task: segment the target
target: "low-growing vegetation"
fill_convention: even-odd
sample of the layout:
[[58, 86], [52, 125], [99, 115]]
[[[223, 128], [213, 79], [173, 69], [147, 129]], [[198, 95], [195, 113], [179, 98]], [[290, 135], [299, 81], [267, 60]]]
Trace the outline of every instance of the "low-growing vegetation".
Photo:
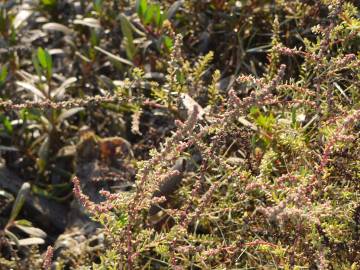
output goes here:
[[330, 0], [302, 0], [194, 1], [190, 0], [166, 1], [138, 0], [134, 1], [31, 0], [27, 1], [2, 1], [0, 8], [0, 269], [312, 269], [360, 269], [360, 52], [360, 17], [358, 1]]

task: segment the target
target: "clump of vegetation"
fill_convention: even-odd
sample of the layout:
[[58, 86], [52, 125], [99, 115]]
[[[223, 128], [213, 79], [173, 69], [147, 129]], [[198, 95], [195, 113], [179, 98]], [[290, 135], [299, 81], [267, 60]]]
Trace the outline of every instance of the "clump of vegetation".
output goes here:
[[[358, 269], [360, 242], [359, 152], [360, 22], [356, 1], [331, 0], [313, 1], [186, 1], [42, 1], [0, 5], [1, 58], [0, 85], [0, 149], [2, 156], [0, 176], [1, 252], [0, 268], [35, 269], [342, 269]], [[9, 175], [15, 180], [9, 184]]]

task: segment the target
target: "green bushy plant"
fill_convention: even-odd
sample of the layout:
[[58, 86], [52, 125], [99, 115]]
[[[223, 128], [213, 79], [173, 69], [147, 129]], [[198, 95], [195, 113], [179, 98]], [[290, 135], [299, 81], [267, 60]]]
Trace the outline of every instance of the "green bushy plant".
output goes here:
[[[99, 269], [104, 269], [117, 262], [117, 268], [129, 269], [143, 267], [155, 268], [194, 269], [242, 268], [247, 267], [264, 268], [311, 268], [326, 269], [331, 266], [340, 269], [356, 268], [356, 239], [351, 241], [356, 233], [354, 216], [360, 199], [356, 196], [356, 183], [351, 179], [339, 181], [331, 165], [345, 146], [355, 156], [357, 147], [359, 111], [352, 106], [359, 103], [357, 98], [349, 100], [332, 86], [341, 83], [350, 93], [357, 83], [353, 80], [358, 72], [359, 60], [352, 52], [352, 47], [332, 45], [342, 39], [343, 28], [335, 27], [341, 14], [354, 12], [355, 7], [349, 4], [343, 6], [335, 3], [330, 9], [329, 24], [320, 30], [319, 26], [312, 29], [317, 37], [314, 41], [304, 40], [304, 50], [287, 48], [280, 42], [279, 23], [276, 19], [267, 77], [259, 79], [251, 76], [240, 76], [236, 83], [250, 90], [250, 96], [239, 100], [236, 84], [230, 91], [225, 111], [220, 114], [206, 113], [206, 123], [199, 119], [196, 125], [194, 119], [199, 117], [198, 107], [195, 106], [190, 117], [151, 159], [140, 166], [135, 193], [130, 195], [114, 194], [105, 194], [110, 200], [106, 203], [115, 209], [111, 212], [94, 213], [108, 229], [114, 245], [109, 256], [103, 256]], [[164, 225], [160, 231], [144, 226], [148, 218], [147, 211], [155, 199], [151, 196], [162, 182], [178, 172], [167, 169], [175, 159], [193, 146], [202, 154], [202, 161], [195, 173], [189, 173], [179, 193], [184, 198], [176, 208], [164, 210], [172, 223], [168, 230]], [[177, 40], [173, 50], [178, 57], [169, 72], [169, 84], [174, 91], [191, 93], [191, 89], [184, 90], [175, 68], [181, 63], [180, 44]], [[303, 61], [299, 78], [285, 78], [287, 67], [279, 64], [283, 57], [301, 56]], [[197, 84], [200, 74], [196, 72], [185, 76], [192, 86]], [[207, 61], [203, 58], [196, 67], [201, 68]], [[186, 62], [182, 62], [181, 70], [188, 70]], [[323, 128], [330, 129], [325, 134]], [[170, 149], [175, 144], [180, 147]]]
[[[29, 17], [41, 15], [38, 20], [16, 18], [13, 8], [1, 6], [0, 29], [3, 41], [7, 46], [0, 71], [1, 138], [6, 138], [1, 144], [6, 151], [15, 146], [21, 155], [22, 175], [31, 173], [33, 189], [49, 197], [59, 178], [68, 186], [72, 177], [75, 195], [92, 219], [101, 224], [106, 237], [106, 245], [99, 258], [91, 263], [79, 261], [78, 265], [93, 269], [358, 269], [360, 199], [358, 195], [359, 163], [359, 12], [354, 1], [331, 0], [313, 1], [221, 1], [81, 1], [75, 5], [59, 1], [42, 1], [31, 8]], [[72, 168], [56, 168], [56, 155], [62, 147], [75, 145], [80, 127], [87, 125], [102, 137], [121, 136], [131, 141], [136, 152], [132, 163], [136, 169], [133, 190], [126, 192], [111, 193], [105, 190], [100, 192], [105, 200], [100, 203], [92, 202], [81, 188], [81, 180]], [[25, 30], [41, 28], [48, 40], [40, 47], [35, 36], [30, 49], [21, 48], [21, 40], [26, 40]], [[180, 184], [172, 194], [155, 196], [168, 181], [181, 178]], [[49, 248], [44, 260], [44, 269], [50, 269], [53, 250]], [[70, 13], [57, 12], [67, 4]], [[176, 166], [181, 160], [186, 160], [186, 166]], [[148, 139], [155, 141], [148, 146], [143, 142]], [[7, 154], [8, 164], [13, 157]], [[154, 207], [160, 211], [153, 215]]]

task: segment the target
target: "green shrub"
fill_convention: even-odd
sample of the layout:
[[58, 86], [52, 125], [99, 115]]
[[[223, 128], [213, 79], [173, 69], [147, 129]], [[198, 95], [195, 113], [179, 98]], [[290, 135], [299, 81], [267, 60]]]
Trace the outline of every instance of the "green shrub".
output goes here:
[[[48, 22], [44, 24], [29, 19], [26, 26], [17, 25], [13, 8], [2, 8], [0, 24], [1, 40], [14, 50], [4, 52], [0, 80], [2, 116], [1, 137], [10, 138], [3, 146], [17, 148], [24, 157], [19, 175], [31, 175], [33, 189], [58, 199], [71, 191], [68, 184], [64, 190], [54, 189], [54, 179], [62, 172], [62, 183], [73, 182], [75, 196], [83, 205], [92, 219], [100, 223], [106, 236], [106, 245], [98, 261], [83, 260], [76, 264], [93, 269], [358, 269], [359, 255], [360, 198], [358, 194], [359, 157], [359, 37], [360, 25], [358, 8], [350, 1], [257, 1], [187, 1], [180, 1], [100, 1], [80, 1], [77, 12], [59, 12], [62, 3], [55, 1], [43, 1], [35, 8]], [[99, 203], [92, 202], [82, 189], [73, 167], [57, 168], [56, 155], [63, 147], [76, 144], [78, 131], [85, 124], [101, 137], [121, 136], [130, 141], [136, 151], [130, 161], [135, 170], [135, 188], [128, 192], [111, 193], [104, 189], [100, 193], [106, 199]], [[25, 29], [40, 29], [51, 31], [36, 49], [19, 50]], [[177, 180], [177, 186], [167, 193], [163, 185]], [[49, 250], [44, 267], [49, 267], [53, 251]], [[54, 46], [61, 46], [60, 56], [53, 52]], [[143, 140], [150, 139], [156, 141], [146, 146]], [[94, 143], [102, 140], [94, 136]], [[9, 91], [17, 86], [18, 92]]]

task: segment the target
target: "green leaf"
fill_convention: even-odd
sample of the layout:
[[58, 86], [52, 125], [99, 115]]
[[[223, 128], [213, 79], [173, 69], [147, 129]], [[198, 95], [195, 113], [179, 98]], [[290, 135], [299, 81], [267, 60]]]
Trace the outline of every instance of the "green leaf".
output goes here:
[[136, 10], [140, 18], [143, 19], [144, 14], [147, 9], [147, 0], [137, 0], [136, 3]]
[[37, 51], [37, 58], [42, 68], [45, 69], [47, 68], [47, 63], [45, 50], [43, 48], [39, 47]]
[[293, 128], [296, 124], [297, 116], [296, 108], [293, 107], [291, 110], [291, 114], [292, 124]]
[[45, 6], [53, 7], [57, 4], [57, 0], [41, 0], [41, 3]]
[[162, 27], [163, 22], [166, 17], [166, 16], [162, 11], [160, 7], [160, 4], [155, 4], [155, 9], [153, 19], [156, 26], [160, 28], [161, 27]]
[[130, 60], [132, 60], [135, 54], [136, 49], [133, 40], [133, 36], [131, 23], [129, 21], [124, 15], [120, 15], [120, 18], [121, 30], [125, 38], [126, 43], [125, 45], [127, 56]]
[[260, 115], [260, 111], [258, 107], [254, 106], [253, 105], [250, 109], [250, 116], [254, 118], [256, 118]]
[[176, 79], [178, 83], [183, 84], [185, 83], [185, 78], [184, 74], [180, 71], [177, 71], [176, 74]]
[[25, 219], [21, 219], [19, 220], [18, 220], [15, 222], [17, 226], [18, 225], [26, 226], [30, 227], [28, 226], [33, 226], [31, 222]]
[[0, 8], [0, 32], [4, 33], [6, 31], [7, 27], [7, 21], [8, 13], [7, 15], [6, 9], [2, 8], [1, 10]]
[[173, 45], [173, 40], [168, 36], [164, 36], [163, 38], [163, 42], [166, 48], [170, 51], [172, 49]]
[[98, 13], [100, 13], [102, 9], [102, 0], [94, 0], [94, 10]]
[[47, 78], [50, 79], [52, 74], [52, 59], [50, 54], [46, 51], [45, 52], [46, 61], [47, 69]]
[[13, 130], [13, 127], [8, 117], [4, 117], [2, 122], [6, 130], [9, 134], [12, 134]]
[[90, 41], [92, 46], [93, 46], [93, 47], [98, 45], [99, 43], [99, 39], [97, 33], [98, 32], [93, 29], [91, 29]]
[[33, 65], [37, 74], [40, 79], [42, 74], [40, 64], [38, 58], [37, 59], [37, 54], [34, 52], [32, 56], [32, 59]]
[[38, 158], [36, 162], [37, 162], [38, 171], [41, 173], [43, 173], [45, 171], [46, 165], [46, 160], [41, 158]]
[[125, 16], [121, 14], [120, 17], [121, 30], [123, 34], [128, 40], [132, 42], [133, 41], [133, 37], [131, 24], [126, 16]]
[[4, 84], [8, 74], [8, 71], [6, 66], [3, 66], [3, 67], [0, 72], [0, 87], [3, 83]]
[[273, 115], [271, 114], [270, 114], [267, 116], [262, 114], [256, 118], [255, 121], [259, 126], [269, 131], [270, 131], [275, 123], [275, 119]]
[[38, 158], [37, 163], [39, 170], [41, 173], [45, 171], [46, 166], [48, 158], [49, 148], [49, 136], [46, 136], [40, 146], [38, 152], [39, 160]]
[[30, 184], [27, 182], [25, 182], [21, 187], [18, 193], [11, 212], [10, 217], [8, 221], [8, 225], [12, 223], [15, 220], [19, 213], [25, 201], [26, 196], [29, 194], [30, 190]]
[[51, 55], [47, 52], [49, 51], [42, 49], [44, 48], [39, 47], [37, 51], [37, 58], [42, 68], [46, 71], [47, 79], [49, 79], [51, 78], [52, 70], [52, 60]]
[[153, 15], [155, 10], [155, 6], [153, 5], [152, 5], [148, 7], [145, 12], [143, 16], [143, 24], [146, 25], [150, 23], [153, 17]]
[[143, 22], [146, 26], [148, 24], [153, 20], [154, 14], [156, 10], [156, 5], [150, 5], [150, 7], [146, 9], [145, 13], [143, 17]]

